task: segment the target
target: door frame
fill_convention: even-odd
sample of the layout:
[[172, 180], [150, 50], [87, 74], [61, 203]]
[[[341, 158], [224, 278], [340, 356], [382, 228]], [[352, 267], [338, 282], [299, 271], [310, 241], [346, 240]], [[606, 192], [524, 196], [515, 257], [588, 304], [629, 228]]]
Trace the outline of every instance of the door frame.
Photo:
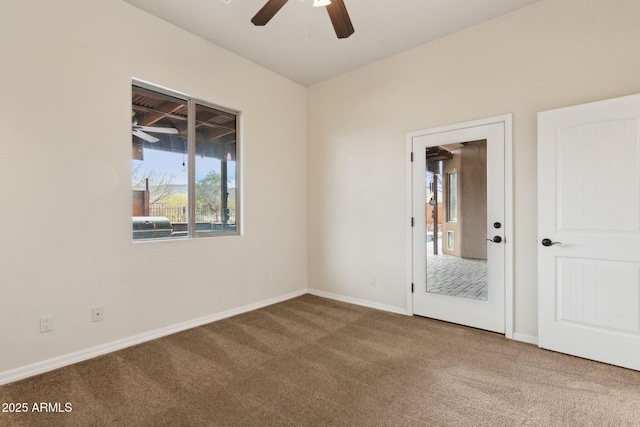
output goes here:
[[504, 124], [505, 162], [504, 176], [505, 190], [505, 215], [504, 219], [505, 255], [505, 338], [513, 339], [514, 312], [513, 266], [514, 236], [513, 227], [513, 162], [512, 113], [498, 116], [481, 119], [410, 132], [406, 133], [406, 205], [405, 209], [407, 221], [406, 226], [406, 270], [407, 284], [406, 288], [407, 310], [407, 315], [414, 315], [413, 308], [413, 296], [412, 287], [414, 282], [413, 275], [413, 220], [412, 216], [413, 208], [413, 138], [447, 132], [454, 132], [465, 129], [495, 124]]

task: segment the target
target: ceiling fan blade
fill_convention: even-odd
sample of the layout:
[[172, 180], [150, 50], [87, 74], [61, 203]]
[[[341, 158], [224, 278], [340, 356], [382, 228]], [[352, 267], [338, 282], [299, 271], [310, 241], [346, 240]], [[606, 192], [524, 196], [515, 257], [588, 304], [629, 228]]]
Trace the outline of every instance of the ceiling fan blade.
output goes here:
[[343, 0], [333, 0], [326, 8], [337, 36], [340, 39], [349, 37], [350, 35], [354, 33], [354, 29]]
[[158, 133], [171, 134], [178, 134], [178, 130], [174, 128], [157, 127], [147, 126], [136, 126], [135, 129], [138, 130], [146, 132]]
[[251, 20], [252, 23], [257, 26], [263, 26], [270, 21], [277, 12], [286, 4], [288, 0], [268, 0], [266, 4], [258, 12]]
[[141, 130], [133, 129], [132, 134], [142, 139], [151, 143], [155, 143], [155, 142], [159, 141], [159, 139], [143, 132]]

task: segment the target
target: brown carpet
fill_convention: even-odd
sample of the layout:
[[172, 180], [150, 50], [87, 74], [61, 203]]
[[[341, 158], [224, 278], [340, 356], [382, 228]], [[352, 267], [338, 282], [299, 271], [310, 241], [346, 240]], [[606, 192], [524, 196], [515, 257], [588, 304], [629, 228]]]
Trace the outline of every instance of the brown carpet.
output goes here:
[[285, 302], [159, 339], [28, 379], [0, 387], [0, 402], [25, 402], [32, 406], [34, 402], [71, 403], [72, 413], [0, 413], [0, 426], [258, 426], [512, 426], [516, 425], [565, 426], [640, 426], [640, 373], [543, 350], [494, 334], [427, 319], [397, 315], [307, 295]]

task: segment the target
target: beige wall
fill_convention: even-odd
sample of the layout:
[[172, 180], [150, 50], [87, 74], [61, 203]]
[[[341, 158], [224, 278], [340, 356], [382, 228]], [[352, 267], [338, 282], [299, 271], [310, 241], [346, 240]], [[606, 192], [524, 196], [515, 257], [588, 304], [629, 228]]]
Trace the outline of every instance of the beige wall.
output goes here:
[[[0, 155], [0, 216], [2, 224], [0, 254], [0, 373], [118, 340], [305, 289], [307, 277], [306, 234], [306, 89], [288, 80], [180, 30], [118, 0], [4, 0], [0, 17], [0, 126], [1, 130]], [[242, 112], [242, 135], [244, 236], [132, 244], [131, 240], [131, 182], [130, 84], [133, 76]], [[53, 313], [55, 331], [39, 333], [39, 316]], [[91, 306], [104, 306], [105, 321], [91, 323]]]
[[[514, 209], [515, 235], [511, 237], [515, 245], [515, 333], [537, 336], [536, 229], [536, 112], [640, 92], [640, 3], [636, 0], [546, 0], [527, 8], [313, 86], [308, 91], [309, 287], [402, 308], [407, 305], [407, 259], [406, 223], [410, 214], [407, 210], [405, 140], [406, 132], [509, 113], [514, 113]], [[369, 286], [368, 278], [373, 272], [377, 277], [377, 286]]]
[[486, 141], [475, 141], [464, 145], [460, 150], [461, 162], [461, 168], [458, 174], [459, 196], [459, 212], [462, 222], [462, 235], [460, 236], [461, 254], [462, 258], [487, 259], [487, 245], [486, 238], [493, 235], [487, 235], [487, 172]]
[[[486, 227], [487, 219], [487, 201], [486, 140], [484, 141], [469, 141], [452, 152], [453, 158], [443, 161], [443, 173], [442, 177], [443, 189], [443, 217], [442, 252], [464, 258], [487, 259]], [[449, 176], [454, 171], [457, 175], [456, 193], [457, 197], [456, 221], [447, 221], [450, 189]], [[448, 231], [454, 232], [454, 246], [452, 251], [448, 249]]]

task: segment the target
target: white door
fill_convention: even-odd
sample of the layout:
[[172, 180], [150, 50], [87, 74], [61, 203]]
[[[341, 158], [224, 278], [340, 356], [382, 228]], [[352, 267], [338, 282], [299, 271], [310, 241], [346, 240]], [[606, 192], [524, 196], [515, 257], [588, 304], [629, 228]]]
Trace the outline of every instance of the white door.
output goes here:
[[548, 349], [634, 369], [640, 369], [640, 95], [609, 100], [539, 113], [538, 118], [538, 234], [539, 346]]
[[[505, 249], [507, 240], [505, 218], [505, 122], [499, 122], [413, 136], [412, 140], [413, 234], [413, 313], [419, 315], [501, 333], [505, 333]], [[431, 216], [443, 217], [441, 221], [430, 221]]]

